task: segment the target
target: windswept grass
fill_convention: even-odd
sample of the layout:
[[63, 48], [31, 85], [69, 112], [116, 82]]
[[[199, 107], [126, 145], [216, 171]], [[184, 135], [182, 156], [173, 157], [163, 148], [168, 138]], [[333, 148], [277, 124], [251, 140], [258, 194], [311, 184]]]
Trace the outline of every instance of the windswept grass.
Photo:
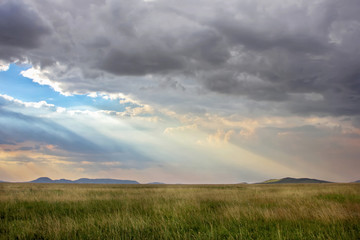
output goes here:
[[0, 239], [360, 239], [360, 184], [255, 185], [109, 185], [45, 184], [20, 184], [0, 183]]

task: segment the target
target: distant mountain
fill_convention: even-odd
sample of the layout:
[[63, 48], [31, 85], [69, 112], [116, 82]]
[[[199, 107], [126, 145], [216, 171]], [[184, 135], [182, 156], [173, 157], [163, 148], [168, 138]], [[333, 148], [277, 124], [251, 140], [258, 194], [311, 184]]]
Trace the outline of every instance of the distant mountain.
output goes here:
[[164, 184], [166, 183], [158, 182], [151, 182], [149, 183], [146, 184]]
[[139, 182], [131, 180], [127, 180], [109, 179], [97, 179], [81, 178], [77, 180], [72, 181], [72, 180], [65, 179], [53, 180], [47, 177], [41, 177], [35, 180], [29, 182], [32, 183], [69, 183], [88, 184], [139, 184]]
[[295, 183], [330, 183], [332, 182], [322, 180], [306, 178], [296, 178], [286, 177], [288, 178], [276, 179], [272, 179], [262, 182], [258, 183], [261, 184], [278, 184]]
[[126, 180], [108, 179], [95, 179], [81, 178], [72, 182], [75, 183], [83, 183], [100, 184], [139, 184], [139, 182], [131, 180]]
[[35, 180], [29, 182], [31, 183], [51, 183], [55, 182], [55, 181], [47, 177], [41, 177]]
[[353, 183], [360, 183], [360, 180], [358, 180]]
[[64, 179], [60, 179], [58, 180], [54, 180], [55, 182], [60, 183], [73, 183], [73, 181], [72, 180]]

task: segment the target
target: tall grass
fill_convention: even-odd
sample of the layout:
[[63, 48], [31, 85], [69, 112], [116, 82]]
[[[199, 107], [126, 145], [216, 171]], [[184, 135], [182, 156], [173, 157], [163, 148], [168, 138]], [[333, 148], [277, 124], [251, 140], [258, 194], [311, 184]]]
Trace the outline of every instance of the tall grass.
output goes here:
[[22, 184], [0, 183], [0, 239], [360, 239], [360, 184], [318, 184], [296, 185], [115, 185], [61, 184]]

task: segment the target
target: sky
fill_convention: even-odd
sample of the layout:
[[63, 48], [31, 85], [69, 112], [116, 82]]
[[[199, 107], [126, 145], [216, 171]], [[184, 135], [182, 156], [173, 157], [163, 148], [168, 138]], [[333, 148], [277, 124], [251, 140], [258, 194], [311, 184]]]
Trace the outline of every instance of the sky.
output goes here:
[[154, 182], [177, 183], [225, 183], [258, 182], [272, 178], [293, 177], [306, 177], [342, 182], [360, 180], [360, 14], [359, 0], [195, 0], [76, 0], [0, 0], [0, 181], [27, 181], [46, 176], [54, 179], [107, 178], [136, 180], [142, 183]]

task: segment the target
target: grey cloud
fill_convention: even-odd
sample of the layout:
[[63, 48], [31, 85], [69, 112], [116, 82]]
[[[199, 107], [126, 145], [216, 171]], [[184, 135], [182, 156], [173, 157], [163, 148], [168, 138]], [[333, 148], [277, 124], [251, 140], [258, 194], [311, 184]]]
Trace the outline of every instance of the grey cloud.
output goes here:
[[168, 77], [164, 79], [163, 78], [159, 85], [160, 88], [164, 89], [171, 88], [171, 89], [185, 91], [186, 89], [183, 85], [176, 80], [171, 78], [172, 77]]
[[236, 73], [232, 71], [218, 71], [220, 72], [210, 73], [207, 77], [205, 74], [205, 78], [204, 82], [205, 86], [211, 90], [223, 93], [237, 95], [243, 95], [247, 96], [252, 99], [256, 100], [277, 101], [281, 101], [286, 100], [287, 96], [286, 92], [275, 84], [271, 84], [271, 82], [267, 82], [255, 76], [244, 73]]
[[30, 48], [34, 48], [40, 46], [41, 42], [40, 41], [43, 36], [50, 33], [50, 29], [46, 26], [42, 20], [30, 7], [26, 5], [21, 1], [4, 1], [0, 3], [0, 46], [2, 51], [4, 51], [3, 46], [11, 47]]
[[111, 52], [105, 59], [101, 68], [105, 70], [115, 74], [132, 75], [143, 75], [153, 73], [159, 73], [166, 72], [180, 68], [183, 64], [181, 60], [177, 58], [170, 54], [163, 53], [159, 51], [141, 51], [141, 53], [137, 53], [131, 52], [128, 53], [116, 50]]
[[27, 151], [28, 151], [36, 149], [37, 148], [29, 147], [21, 147], [16, 150]]
[[[230, 96], [232, 104], [242, 97], [267, 104], [269, 108], [281, 107], [280, 111], [301, 115], [311, 114], [320, 115], [359, 115], [360, 93], [359, 77], [360, 51], [360, 5], [357, 0], [332, 0], [288, 2], [259, 0], [254, 1], [234, 0], [224, 2], [199, 0], [196, 5], [190, 0], [182, 1], [181, 6], [174, 0], [140, 1], [36, 1], [28, 0], [25, 5], [23, 1], [7, 2], [0, 5], [4, 14], [0, 15], [3, 22], [14, 20], [15, 15], [9, 10], [17, 8], [23, 17], [14, 22], [13, 29], [25, 29], [24, 33], [29, 41], [23, 42], [18, 32], [1, 25], [0, 30], [14, 37], [15, 41], [0, 40], [1, 56], [26, 57], [32, 63], [45, 69], [54, 70], [57, 62], [66, 66], [66, 70], [56, 71], [49, 78], [60, 83], [64, 90], [77, 92], [98, 91], [121, 92], [142, 98], [147, 101], [165, 105], [172, 100], [160, 102], [160, 99], [189, 98], [203, 108], [217, 105], [225, 107], [221, 95]], [[157, 80], [169, 76], [177, 79], [177, 84], [187, 89], [194, 88], [211, 96], [212, 103], [205, 103], [192, 91], [178, 91], [177, 96], [166, 87], [161, 93], [162, 97], [152, 97], [148, 88], [157, 84]], [[323, 97], [317, 101], [307, 99], [308, 94], [316, 94]], [[183, 108], [183, 101], [178, 101], [179, 109]], [[44, 22], [51, 27], [51, 33], [46, 28]], [[129, 79], [129, 75], [139, 77]], [[152, 75], [152, 79], [143, 76]]]
[[360, 117], [353, 117], [355, 118], [351, 119], [352, 125], [357, 128], [360, 129]]
[[13, 145], [16, 143], [8, 141], [4, 139], [0, 139], [0, 145], [4, 144], [9, 145]]
[[221, 16], [212, 23], [214, 28], [223, 34], [228, 39], [231, 44], [238, 45], [242, 45], [250, 49], [259, 51], [274, 48], [278, 48], [285, 49], [292, 52], [309, 52], [316, 53], [325, 51], [327, 48], [327, 43], [306, 34], [298, 33], [297, 32], [293, 33], [287, 31], [287, 29], [279, 29], [280, 23], [289, 21], [286, 19], [277, 18], [276, 22], [270, 22], [267, 27], [265, 24], [262, 29], [255, 29], [252, 23], [246, 25], [241, 21], [233, 19], [229, 19], [229, 16]]

